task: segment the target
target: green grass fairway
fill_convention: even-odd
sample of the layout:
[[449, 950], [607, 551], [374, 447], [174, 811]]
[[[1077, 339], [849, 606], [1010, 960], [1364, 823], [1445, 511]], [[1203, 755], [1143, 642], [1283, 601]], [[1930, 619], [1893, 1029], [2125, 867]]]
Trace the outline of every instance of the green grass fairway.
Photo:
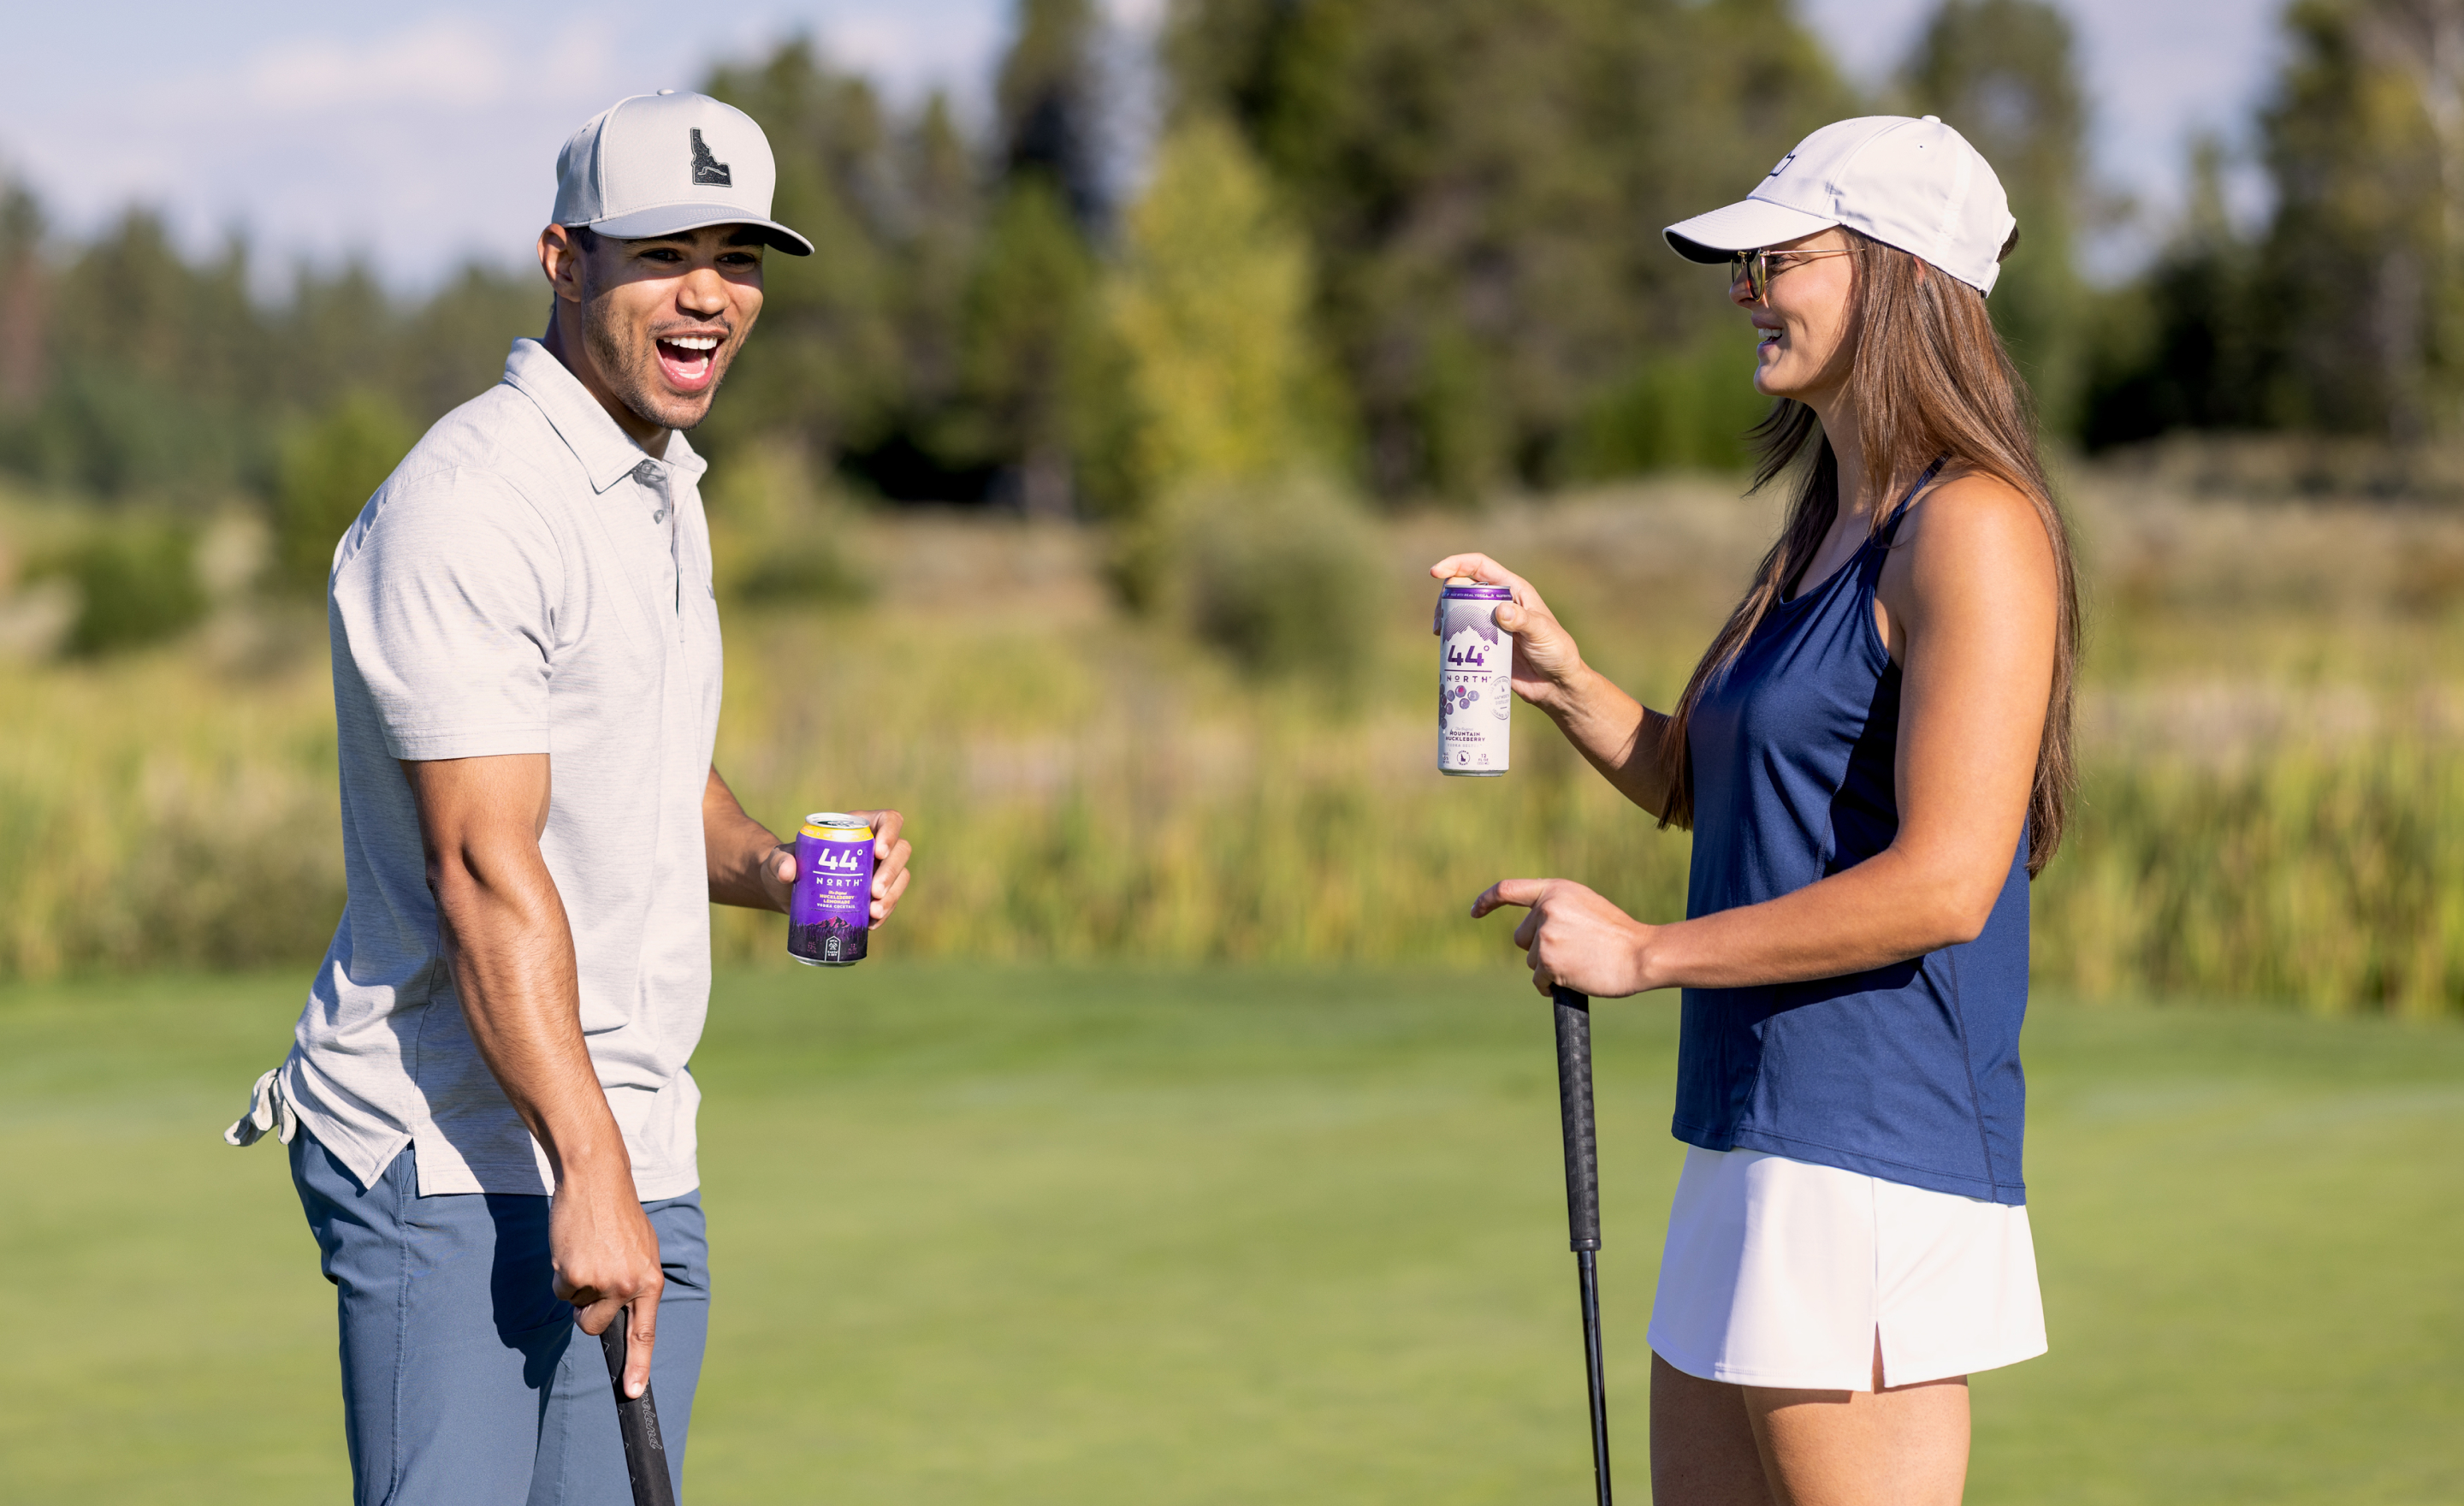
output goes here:
[[[691, 1457], [694, 1503], [1573, 1503], [1590, 1498], [1572, 1258], [1566, 1254], [1548, 1014], [1512, 975], [922, 968], [880, 960], [846, 973], [760, 973], [723, 980], [697, 1069], [718, 1305]], [[1978, 1380], [1974, 1503], [2431, 1502], [2464, 1500], [2464, 1032], [2223, 1010], [2094, 1012], [2045, 1005], [2030, 1026], [2032, 1203], [2055, 1346], [2050, 1357]], [[301, 979], [286, 976], [22, 986], [0, 990], [0, 1259], [11, 1303], [0, 1358], [0, 1497], [13, 1503], [329, 1503], [345, 1498], [329, 1297], [276, 1151], [218, 1142], [254, 1074], [280, 1057]], [[1607, 1248], [1602, 1264], [1613, 1426], [1628, 1499], [1645, 1499], [1645, 1335], [1660, 1230], [1679, 1157], [1665, 1131], [1673, 1046], [1670, 1001], [1603, 1004], [1597, 1025]]]

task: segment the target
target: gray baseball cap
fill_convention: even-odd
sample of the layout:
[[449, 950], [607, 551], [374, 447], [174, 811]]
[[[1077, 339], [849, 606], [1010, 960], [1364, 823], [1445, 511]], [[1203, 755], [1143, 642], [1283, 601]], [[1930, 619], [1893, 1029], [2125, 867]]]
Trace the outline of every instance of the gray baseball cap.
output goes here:
[[740, 110], [702, 94], [665, 91], [623, 99], [583, 124], [563, 146], [558, 160], [559, 185], [551, 222], [625, 240], [674, 234], [713, 225], [743, 224], [762, 231], [767, 243], [790, 255], [808, 255], [814, 248], [805, 237], [770, 218], [776, 177], [774, 155], [760, 127]]

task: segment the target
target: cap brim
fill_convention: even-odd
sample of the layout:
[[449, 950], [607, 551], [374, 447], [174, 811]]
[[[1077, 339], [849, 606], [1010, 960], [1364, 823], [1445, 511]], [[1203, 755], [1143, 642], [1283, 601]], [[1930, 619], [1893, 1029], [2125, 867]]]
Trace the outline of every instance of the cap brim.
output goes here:
[[792, 255], [810, 255], [815, 248], [804, 236], [775, 221], [752, 217], [703, 202], [648, 208], [589, 223], [595, 233], [618, 239], [645, 239], [676, 234], [712, 226], [741, 225], [761, 231], [764, 243]]
[[1736, 252], [1761, 249], [1815, 233], [1837, 225], [1838, 221], [1758, 198], [1749, 198], [1667, 227], [1662, 233], [1672, 249], [1689, 260], [1705, 263], [1726, 262]]

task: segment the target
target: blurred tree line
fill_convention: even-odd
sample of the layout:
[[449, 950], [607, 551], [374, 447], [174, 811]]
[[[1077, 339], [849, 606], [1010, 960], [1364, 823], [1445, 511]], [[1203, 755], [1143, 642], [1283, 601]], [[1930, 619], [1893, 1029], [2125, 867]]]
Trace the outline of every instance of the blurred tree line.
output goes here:
[[2107, 301], [2104, 335], [2088, 378], [2080, 437], [2098, 447], [2185, 429], [2291, 430], [2362, 435], [2403, 444], [2455, 436], [2464, 400], [2464, 0], [2296, 0], [2285, 10], [2286, 61], [2256, 123], [2258, 151], [2276, 202], [2264, 226], [2245, 233], [2226, 211], [2224, 147], [2211, 140], [2194, 148], [2192, 201], [2171, 242], [2144, 276]]
[[[987, 501], [1116, 523], [1123, 588], [1133, 602], [1205, 590], [1171, 580], [1176, 496], [1202, 486], [1265, 495], [1305, 475], [1319, 496], [1425, 502], [1680, 467], [1732, 467], [1761, 406], [1747, 384], [1752, 343], [1711, 272], [1668, 255], [1659, 227], [1739, 196], [1807, 129], [1860, 110], [1939, 114], [1971, 137], [2002, 172], [2024, 233], [1991, 304], [2057, 436], [2097, 448], [2185, 429], [2309, 429], [2426, 440], [2455, 430], [2464, 348], [2464, 0], [2295, 0], [2283, 70], [2256, 129], [2275, 207], [2247, 231], [2225, 211], [2223, 149], [2199, 148], [2190, 208], [2145, 273], [2117, 289], [2081, 281], [2073, 244], [2108, 211], [2084, 167], [2085, 95], [2069, 23], [2047, 0], [1940, 0], [1900, 71], [1877, 92], [1848, 83], [1787, 0], [1176, 0], [1159, 47], [1155, 140], [1125, 148], [1122, 53], [1091, 0], [1022, 0], [987, 111], [934, 95], [902, 109], [803, 40], [716, 70], [705, 86], [763, 122], [779, 157], [778, 214], [814, 238], [817, 256], [774, 262], [762, 331], [698, 444], [789, 446], [854, 490], [895, 500]], [[309, 588], [342, 524], [421, 427], [492, 380], [510, 338], [540, 329], [548, 299], [527, 265], [470, 265], [420, 299], [389, 295], [362, 265], [298, 269], [277, 300], [257, 299], [246, 242], [184, 255], [157, 214], [136, 208], [82, 245], [60, 241], [27, 190], [0, 188], [0, 471], [97, 501], [182, 509], [253, 497], [276, 523], [279, 575]]]

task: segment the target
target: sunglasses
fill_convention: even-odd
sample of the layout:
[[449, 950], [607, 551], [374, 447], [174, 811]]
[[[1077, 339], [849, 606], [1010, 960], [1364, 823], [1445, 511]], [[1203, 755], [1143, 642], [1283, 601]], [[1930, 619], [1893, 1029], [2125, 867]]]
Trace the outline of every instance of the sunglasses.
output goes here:
[[1729, 284], [1732, 289], [1741, 277], [1746, 283], [1751, 302], [1762, 300], [1773, 277], [1806, 260], [1852, 254], [1848, 249], [1775, 252], [1766, 249], [1734, 253], [1729, 261]]

